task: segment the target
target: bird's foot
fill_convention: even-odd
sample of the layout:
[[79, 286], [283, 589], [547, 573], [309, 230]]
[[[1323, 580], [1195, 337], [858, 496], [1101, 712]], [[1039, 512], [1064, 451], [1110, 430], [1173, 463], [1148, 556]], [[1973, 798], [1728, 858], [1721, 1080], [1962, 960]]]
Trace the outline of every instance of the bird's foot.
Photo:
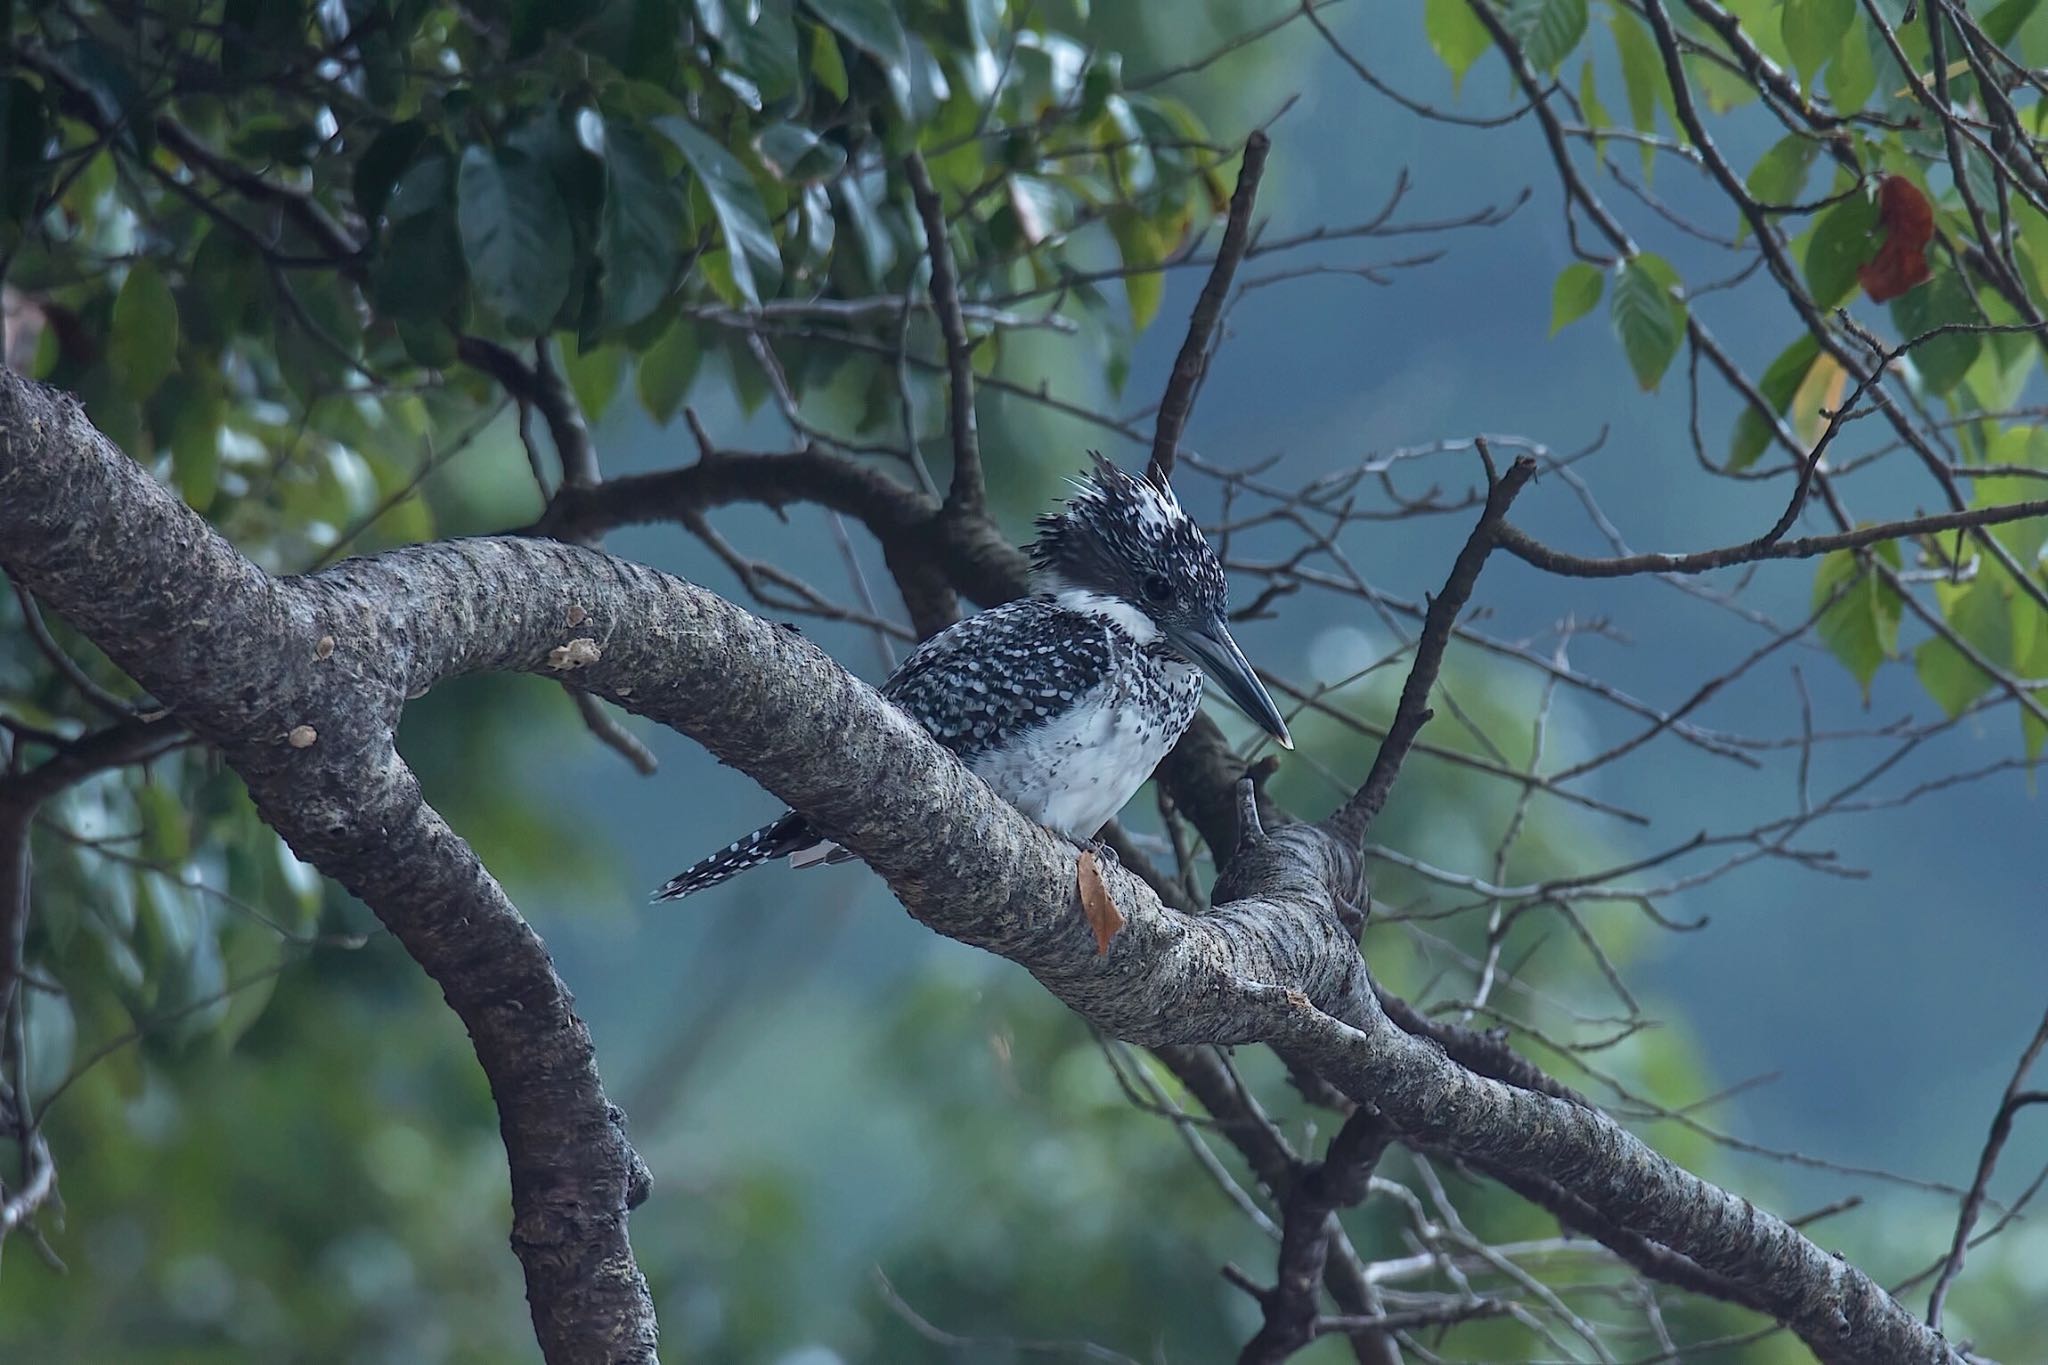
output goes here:
[[1100, 864], [1120, 867], [1120, 859], [1115, 849], [1108, 843], [1096, 838], [1084, 838], [1073, 840], [1082, 851], [1092, 854]]

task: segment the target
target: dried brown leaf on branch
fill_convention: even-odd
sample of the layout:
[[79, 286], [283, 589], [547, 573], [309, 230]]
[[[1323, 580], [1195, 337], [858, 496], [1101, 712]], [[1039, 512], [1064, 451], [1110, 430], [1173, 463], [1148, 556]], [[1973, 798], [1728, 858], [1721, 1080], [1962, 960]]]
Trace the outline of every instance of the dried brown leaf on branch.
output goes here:
[[1082, 851], [1077, 870], [1077, 883], [1084, 914], [1096, 937], [1098, 956], [1106, 954], [1111, 941], [1124, 925], [1125, 919], [1109, 891], [1094, 852]]
[[1879, 188], [1879, 222], [1888, 235], [1872, 260], [1858, 268], [1858, 278], [1868, 296], [1876, 302], [1888, 301], [1927, 281], [1932, 276], [1926, 253], [1934, 234], [1933, 208], [1926, 197], [1908, 178], [1892, 174], [1884, 179]]

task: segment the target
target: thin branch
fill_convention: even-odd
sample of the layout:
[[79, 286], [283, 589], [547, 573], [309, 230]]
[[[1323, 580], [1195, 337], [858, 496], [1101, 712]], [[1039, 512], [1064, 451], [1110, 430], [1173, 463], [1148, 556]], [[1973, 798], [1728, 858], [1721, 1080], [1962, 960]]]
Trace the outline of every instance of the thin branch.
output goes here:
[[1485, 509], [1458, 556], [1440, 594], [1430, 600], [1412, 664], [1393, 719], [1363, 785], [1324, 824], [1331, 835], [1354, 842], [1361, 841], [1390, 794], [1401, 766], [1432, 714], [1427, 701], [1440, 671], [1448, 642], [1488, 556], [1502, 540], [1507, 510], [1538, 468], [1535, 459], [1520, 455], [1503, 474], [1496, 475], [1484, 443], [1478, 447], [1487, 464], [1489, 485]]
[[588, 693], [569, 686], [566, 690], [573, 701], [584, 724], [598, 741], [616, 752], [641, 776], [653, 776], [658, 770], [658, 761], [652, 750], [605, 709], [603, 704]]
[[963, 318], [959, 278], [950, 247], [944, 210], [921, 155], [913, 151], [903, 164], [925, 235], [931, 270], [931, 297], [946, 347], [949, 378], [949, 405], [953, 468], [945, 508], [952, 516], [965, 517], [981, 513], [985, 498], [975, 407], [972, 349]]
[[2048, 516], [2048, 499], [1985, 507], [1981, 507], [1860, 527], [1838, 533], [1777, 541], [1761, 538], [1741, 544], [1687, 554], [1648, 553], [1609, 558], [1586, 557], [1552, 549], [1510, 524], [1501, 526], [1498, 539], [1501, 548], [1539, 569], [1569, 577], [1608, 578], [1654, 573], [1692, 574], [1767, 560], [1810, 558], [1845, 549], [1858, 549], [1886, 541], [1958, 529], [1987, 527]]
[[1246, 140], [1237, 184], [1230, 205], [1224, 233], [1208, 278], [1192, 312], [1186, 336], [1175, 361], [1158, 413], [1146, 477], [1159, 488], [1168, 487], [1181, 437], [1206, 368], [1210, 342], [1236, 270], [1248, 249], [1250, 222], [1271, 143], [1264, 131], [1253, 131]]
[[2048, 1092], [2024, 1091], [2020, 1088], [2036, 1060], [2048, 1045], [2048, 1014], [2021, 1055], [1997, 1111], [1982, 1149], [1976, 1174], [1962, 1203], [1952, 1244], [1931, 1291], [1926, 1320], [1930, 1328], [1939, 1329], [1946, 1295], [1962, 1270], [1972, 1230], [1984, 1204], [1989, 1182], [2019, 1110], [2033, 1104], [2048, 1103]]
[[115, 695], [95, 681], [63, 650], [52, 634], [33, 595], [18, 584], [12, 584], [31, 637], [42, 654], [93, 706], [115, 719], [132, 718], [138, 714], [138, 708]]
[[588, 426], [572, 391], [559, 370], [549, 360], [544, 346], [537, 354], [537, 363], [531, 367], [506, 347], [479, 337], [465, 336], [458, 342], [458, 353], [464, 362], [482, 371], [506, 389], [523, 408], [530, 406], [540, 413], [555, 447], [563, 474], [562, 487], [586, 489], [599, 483], [597, 459]]

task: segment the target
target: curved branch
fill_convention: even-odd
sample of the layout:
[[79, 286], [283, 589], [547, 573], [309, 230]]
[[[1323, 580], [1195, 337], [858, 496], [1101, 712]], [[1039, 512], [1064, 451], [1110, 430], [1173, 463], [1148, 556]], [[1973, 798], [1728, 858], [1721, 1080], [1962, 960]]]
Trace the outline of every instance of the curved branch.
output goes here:
[[391, 746], [395, 722], [429, 643], [429, 621], [388, 601], [348, 594], [354, 563], [305, 579], [271, 580], [92, 428], [75, 400], [0, 371], [0, 562], [151, 691], [193, 732], [218, 747], [246, 784], [260, 812], [299, 854], [367, 903], [440, 987], [468, 1030], [497, 1105], [512, 1178], [514, 1248], [523, 1263], [536, 1332], [549, 1365], [641, 1365], [656, 1358], [653, 1306], [626, 1239], [626, 1211], [645, 1197], [648, 1179], [596, 1074], [592, 1042], [542, 944], [471, 850], [422, 799], [415, 777]]
[[1595, 1109], [1477, 1076], [1382, 1013], [1341, 911], [1359, 873], [1352, 844], [1301, 823], [1242, 841], [1207, 915], [1171, 911], [1130, 871], [1111, 866], [1104, 877], [1126, 924], [1102, 954], [1077, 903], [1075, 846], [1026, 820], [903, 715], [807, 641], [688, 583], [587, 549], [529, 538], [486, 538], [410, 547], [289, 581], [266, 578], [86, 424], [77, 405], [12, 376], [0, 375], [0, 559], [228, 756], [267, 816], [305, 857], [359, 891], [437, 978], [470, 1028], [494, 1085], [514, 1173], [515, 1237], [550, 1361], [651, 1359], [653, 1318], [624, 1238], [624, 1216], [645, 1184], [599, 1087], [585, 1034], [539, 943], [465, 845], [426, 807], [388, 738], [404, 699], [449, 676], [497, 669], [561, 678], [696, 737], [864, 858], [922, 923], [1015, 961], [1107, 1034], [1146, 1044], [1272, 1042], [1384, 1116], [1397, 1138], [1553, 1182], [1594, 1214], [1676, 1253], [1796, 1331], [1825, 1362], [1961, 1359], [1870, 1280], [1778, 1219], [1671, 1164]]

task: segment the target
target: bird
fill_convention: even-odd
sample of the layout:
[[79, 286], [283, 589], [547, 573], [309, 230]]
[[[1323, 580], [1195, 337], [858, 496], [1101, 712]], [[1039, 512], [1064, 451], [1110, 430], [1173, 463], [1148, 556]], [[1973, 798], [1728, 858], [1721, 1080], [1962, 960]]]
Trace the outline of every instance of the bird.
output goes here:
[[[923, 642], [879, 690], [1025, 816], [1073, 840], [1089, 842], [1147, 780], [1198, 713], [1204, 675], [1282, 747], [1293, 748], [1285, 721], [1226, 626], [1226, 577], [1216, 554], [1163, 478], [1135, 477], [1091, 450], [1092, 467], [1058, 508], [1036, 519], [1031, 594], [963, 619]], [[853, 857], [792, 810], [673, 877], [653, 894], [656, 901], [680, 900], [779, 858], [800, 869]]]

